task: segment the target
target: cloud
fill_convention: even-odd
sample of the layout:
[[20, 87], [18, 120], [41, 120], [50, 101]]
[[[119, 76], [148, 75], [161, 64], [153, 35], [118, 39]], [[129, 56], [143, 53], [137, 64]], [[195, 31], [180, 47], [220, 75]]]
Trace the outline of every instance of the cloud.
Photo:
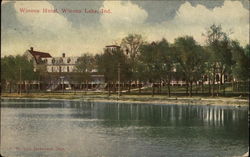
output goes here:
[[249, 39], [249, 11], [243, 7], [242, 3], [238, 1], [225, 1], [223, 5], [209, 9], [203, 5], [199, 5], [193, 6], [188, 2], [183, 3], [176, 12], [176, 14], [172, 20], [163, 21], [160, 23], [149, 24], [145, 22], [149, 14], [146, 11], [135, 4], [128, 2], [123, 3], [119, 1], [106, 1], [103, 6], [105, 7], [114, 9], [112, 15], [101, 15], [100, 21], [104, 27], [110, 33], [118, 39], [121, 39], [129, 33], [137, 33], [141, 34], [146, 37], [148, 41], [160, 40], [165, 37], [169, 42], [174, 42], [174, 39], [180, 36], [189, 35], [194, 37], [200, 44], [204, 44], [206, 38], [202, 34], [213, 24], [221, 25], [224, 32], [234, 32], [229, 36], [233, 39], [238, 39], [243, 45], [247, 44]]
[[[130, 33], [138, 33], [143, 35], [149, 41], [162, 40], [160, 39], [164, 38], [173, 43], [175, 38], [185, 35], [192, 35], [199, 43], [203, 44], [205, 39], [201, 34], [205, 32], [207, 28], [213, 24], [221, 24], [224, 31], [232, 30], [233, 34], [229, 37], [233, 39], [238, 39], [243, 46], [249, 42], [249, 10], [245, 9], [239, 1], [225, 1], [222, 6], [209, 9], [202, 5], [193, 6], [188, 2], [183, 3], [176, 12], [176, 14], [172, 19], [160, 22], [161, 23], [147, 23], [148, 12], [142, 8], [140, 6], [129, 1], [103, 1], [103, 4], [100, 9], [110, 9], [112, 13], [110, 14], [100, 14], [98, 24], [94, 26], [85, 25], [83, 24], [78, 27], [73, 27], [72, 20], [69, 21], [65, 16], [59, 13], [52, 13], [48, 14], [42, 13], [21, 13], [19, 8], [36, 9], [41, 9], [45, 8], [50, 9], [56, 9], [49, 1], [19, 1], [14, 3], [15, 15], [19, 23], [16, 30], [4, 28], [1, 35], [2, 55], [17, 54], [21, 54], [32, 45], [37, 50], [49, 52], [54, 56], [60, 56], [64, 51], [67, 55], [78, 56], [85, 52], [94, 53], [98, 53], [102, 52], [104, 47], [109, 44], [119, 43], [123, 37], [127, 36]], [[82, 6], [82, 8], [90, 8], [94, 6]], [[93, 16], [89, 14], [84, 14], [80, 16]]]
[[[28, 1], [30, 2], [22, 1], [17, 1], [14, 6], [15, 6], [17, 17], [20, 22], [25, 26], [30, 26], [35, 29], [40, 29], [52, 32], [60, 32], [71, 28], [71, 23], [63, 16], [58, 13], [42, 13], [42, 11], [44, 8], [53, 10], [55, 9], [53, 5], [48, 2], [44, 1]], [[38, 13], [33, 13], [35, 12], [29, 13], [23, 13], [19, 10], [24, 9], [40, 10], [40, 12]]]
[[107, 36], [109, 40], [110, 38], [110, 43], [114, 41], [118, 42], [123, 38], [129, 34], [132, 33], [142, 33], [141, 31], [146, 27], [145, 24], [146, 18], [147, 20], [148, 15], [147, 11], [135, 4], [129, 1], [104, 1], [103, 4], [104, 5], [100, 8], [106, 8], [111, 10], [113, 12], [110, 14], [102, 14], [100, 17], [100, 21], [102, 28], [103, 26], [104, 31], [108, 33]]
[[143, 9], [138, 6], [139, 5], [134, 4], [129, 1], [125, 2], [119, 1], [104, 1], [103, 6], [103, 8], [106, 8], [111, 10], [113, 12], [110, 14], [105, 14], [101, 15], [100, 20], [101, 24], [105, 27], [114, 28], [118, 27], [125, 28], [131, 28], [135, 26], [139, 26], [144, 23], [144, 22], [148, 16], [147, 12]]
[[230, 37], [233, 39], [237, 39], [243, 43], [243, 44], [247, 44], [249, 39], [249, 11], [243, 7], [240, 1], [225, 1], [223, 6], [219, 7], [215, 7], [213, 10], [209, 9], [202, 5], [192, 6], [189, 2], [185, 2], [185, 3], [181, 5], [177, 12], [175, 17], [172, 20], [166, 21], [158, 25], [151, 26], [150, 30], [147, 32], [151, 32], [151, 35], [149, 34], [154, 40], [158, 37], [164, 36], [172, 42], [176, 37], [184, 35], [190, 35], [194, 37], [199, 43], [204, 43], [204, 37], [201, 35], [207, 30], [204, 30], [213, 24], [221, 25], [224, 31], [228, 32], [232, 31], [234, 33]]
[[[30, 30], [27, 34], [18, 35], [13, 32], [11, 33], [7, 33], [10, 39], [15, 39], [15, 41], [22, 40], [23, 46], [19, 51], [26, 49], [32, 46], [36, 49], [50, 52], [54, 55], [59, 55], [63, 52], [65, 52], [69, 55], [78, 55], [85, 52], [94, 53], [98, 53], [102, 52], [104, 47], [109, 44], [112, 44], [128, 34], [133, 28], [139, 30], [139, 25], [142, 26], [147, 16], [147, 12], [131, 2], [111, 1], [104, 1], [102, 7], [99, 9], [109, 9], [113, 12], [110, 14], [100, 14], [100, 25], [92, 27], [82, 25], [77, 28], [72, 27], [72, 23], [59, 13], [21, 13], [19, 9], [23, 8], [37, 10], [41, 10], [44, 8], [51, 9], [55, 9], [53, 5], [45, 1], [28, 1], [30, 2], [21, 1], [15, 3], [16, 16], [20, 23]], [[11, 49], [11, 40], [5, 40], [5, 45], [8, 45], [8, 49]], [[93, 15], [82, 15], [80, 16], [91, 16]], [[88, 6], [84, 6], [84, 7], [88, 8]], [[18, 44], [20, 47], [22, 44]]]

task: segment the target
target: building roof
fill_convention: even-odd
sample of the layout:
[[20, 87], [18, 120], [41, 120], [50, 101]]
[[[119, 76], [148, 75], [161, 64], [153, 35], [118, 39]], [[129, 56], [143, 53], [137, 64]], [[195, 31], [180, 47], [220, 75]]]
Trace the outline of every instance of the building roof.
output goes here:
[[40, 63], [42, 58], [51, 58], [52, 56], [48, 53], [36, 51], [35, 52], [32, 46], [29, 51], [28, 49], [28, 51], [34, 58], [37, 64], [39, 64]]
[[120, 46], [114, 45], [108, 45], [105, 47], [113, 47], [120, 48]]
[[48, 58], [53, 57], [48, 53], [42, 52], [31, 50], [28, 51], [36, 58], [37, 56], [41, 58]]

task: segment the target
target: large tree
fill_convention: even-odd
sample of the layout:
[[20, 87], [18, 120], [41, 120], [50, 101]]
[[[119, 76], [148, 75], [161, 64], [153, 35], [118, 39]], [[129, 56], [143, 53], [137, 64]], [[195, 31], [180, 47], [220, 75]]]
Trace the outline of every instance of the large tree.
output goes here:
[[212, 96], [214, 96], [215, 88], [215, 83], [216, 77], [218, 74], [220, 84], [218, 92], [221, 88], [223, 84], [223, 90], [225, 93], [225, 87], [223, 83], [224, 82], [223, 78], [227, 72], [229, 75], [231, 72], [231, 67], [233, 64], [231, 48], [231, 42], [229, 38], [227, 33], [222, 31], [222, 27], [219, 25], [211, 25], [209, 29], [207, 31], [205, 35], [208, 48], [210, 52], [210, 56], [209, 61], [212, 66], [211, 65], [212, 77]]
[[129, 35], [122, 39], [121, 45], [122, 49], [124, 49], [126, 51], [127, 55], [129, 55], [131, 59], [135, 59], [139, 54], [140, 50], [140, 46], [144, 43], [144, 41], [141, 35], [139, 34], [129, 34]]
[[82, 84], [82, 82], [85, 82], [85, 91], [89, 90], [88, 89], [88, 83], [91, 79], [91, 74], [92, 70], [95, 68], [95, 60], [94, 56], [88, 53], [83, 54], [81, 57], [80, 57], [77, 59], [75, 72], [78, 74], [75, 74], [73, 78], [75, 81], [76, 82]]
[[130, 92], [131, 84], [132, 80], [136, 82], [139, 80], [136, 70], [137, 67], [135, 66], [138, 66], [138, 57], [140, 54], [140, 48], [143, 43], [145, 43], [143, 37], [139, 34], [129, 34], [129, 35], [123, 38], [121, 42], [121, 47], [122, 49], [125, 53], [128, 58], [128, 60], [127, 61], [130, 66], [130, 70], [128, 70], [132, 72], [132, 75], [130, 75], [129, 83], [129, 87], [128, 91]]
[[159, 90], [161, 89], [161, 85], [163, 81], [164, 82], [168, 85], [168, 94], [170, 97], [170, 83], [172, 76], [173, 65], [173, 61], [171, 53], [171, 49], [169, 43], [164, 39], [163, 39], [159, 42], [154, 42], [150, 44], [144, 44], [141, 48], [141, 53], [139, 57], [139, 61], [142, 62], [145, 67], [144, 71], [144, 74], [142, 73], [143, 76], [147, 76], [148, 80], [152, 83], [152, 95], [154, 95], [154, 89], [155, 83], [158, 83]]
[[189, 91], [189, 96], [192, 96], [192, 84], [200, 80], [202, 75], [204, 74], [204, 65], [205, 57], [203, 48], [199, 45], [196, 42], [193, 38], [194, 37], [187, 36], [183, 36], [185, 37], [180, 37], [176, 39], [174, 44], [175, 58], [176, 62], [179, 63], [184, 74], [186, 82], [188, 83]]
[[23, 84], [25, 85], [25, 90], [28, 91], [29, 89], [29, 88], [25, 83], [25, 81], [29, 81], [37, 79], [37, 74], [32, 70], [34, 69], [32, 61], [30, 61], [23, 55], [12, 56], [10, 55], [11, 56], [6, 56], [2, 58], [1, 59], [1, 83], [9, 86], [9, 92], [12, 92], [12, 88], [14, 84], [19, 83], [19, 91], [20, 93], [21, 87], [20, 85]]
[[104, 75], [106, 81], [108, 86], [108, 92], [110, 96], [110, 89], [112, 84], [113, 86], [113, 87], [114, 92], [116, 88], [115, 85], [118, 80], [118, 70], [120, 70], [120, 80], [118, 81], [125, 82], [129, 79], [129, 78], [131, 74], [128, 61], [126, 56], [121, 49], [109, 50], [111, 49], [105, 49], [104, 53], [102, 54], [96, 55], [96, 58], [97, 68], [100, 73]]
[[250, 74], [250, 67], [249, 63], [250, 57], [249, 51], [250, 47], [248, 44], [244, 49], [242, 46], [240, 46], [239, 42], [235, 41], [232, 41], [232, 47], [233, 59], [235, 62], [235, 64], [233, 66], [233, 74], [236, 79], [240, 81], [248, 81]]

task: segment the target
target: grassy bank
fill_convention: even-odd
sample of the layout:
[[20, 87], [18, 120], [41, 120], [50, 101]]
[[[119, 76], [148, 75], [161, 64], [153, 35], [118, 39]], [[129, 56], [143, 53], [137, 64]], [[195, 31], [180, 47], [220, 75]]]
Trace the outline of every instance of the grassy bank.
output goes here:
[[248, 105], [248, 100], [247, 98], [235, 97], [219, 97], [197, 96], [190, 97], [184, 96], [175, 96], [169, 97], [165, 95], [156, 95], [153, 97], [150, 95], [145, 95], [147, 94], [141, 95], [131, 94], [127, 95], [123, 95], [118, 98], [117, 94], [112, 94], [109, 96], [105, 93], [89, 92], [87, 93], [32, 93], [26, 94], [28, 93], [22, 93], [21, 95], [16, 93], [2, 93], [1, 97], [4, 98], [34, 98], [55, 99], [59, 99], [78, 100], [78, 99], [91, 101], [98, 102], [103, 101], [108, 102], [112, 102], [116, 101], [121, 102], [146, 103], [167, 104], [181, 104], [214, 105], [230, 105], [237, 106]]

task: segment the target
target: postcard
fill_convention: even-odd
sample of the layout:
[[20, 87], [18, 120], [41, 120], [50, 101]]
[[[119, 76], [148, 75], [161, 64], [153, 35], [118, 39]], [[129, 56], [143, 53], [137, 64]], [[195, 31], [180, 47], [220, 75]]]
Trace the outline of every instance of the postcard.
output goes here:
[[1, 113], [1, 129], [0, 156], [7, 157], [140, 157], [154, 157], [167, 156], [171, 157], [186, 156], [248, 156], [249, 152], [249, 82], [250, 68], [249, 64], [250, 56], [249, 33], [249, 0], [243, 0], [234, 1], [228, 0], [196, 0], [184, 1], [142, 0], [70, 1], [66, 0], [58, 1], [20, 1], [4, 0], [1, 4]]

